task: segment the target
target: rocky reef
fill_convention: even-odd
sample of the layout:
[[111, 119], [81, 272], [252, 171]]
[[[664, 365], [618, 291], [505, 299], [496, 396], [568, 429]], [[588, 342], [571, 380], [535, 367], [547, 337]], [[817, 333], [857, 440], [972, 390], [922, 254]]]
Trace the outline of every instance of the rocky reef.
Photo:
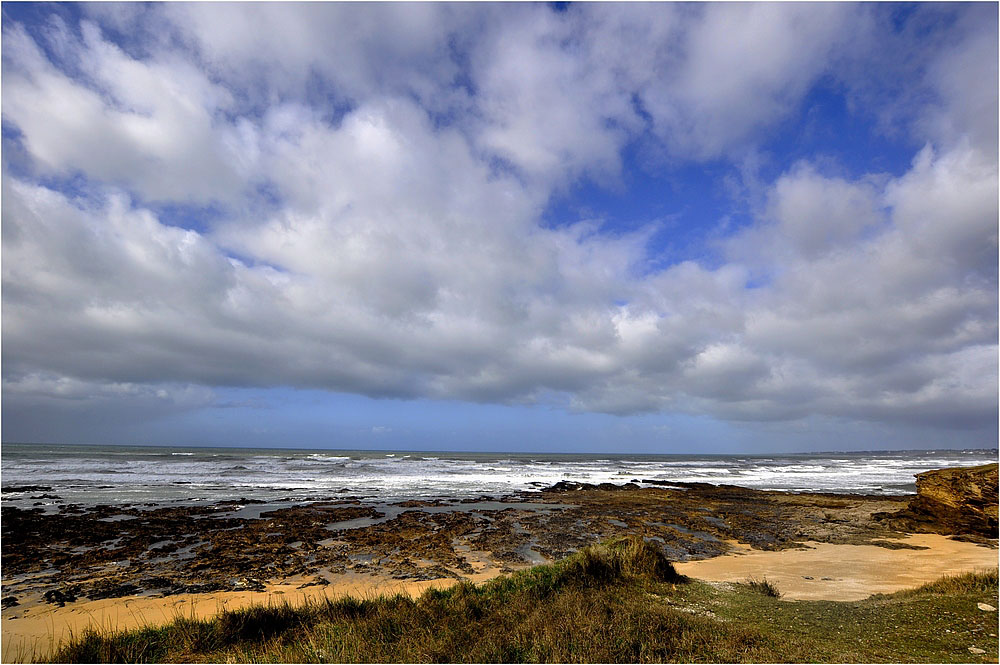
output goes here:
[[4, 616], [26, 599], [63, 605], [81, 599], [263, 589], [266, 582], [296, 580], [302, 587], [329, 583], [337, 574], [370, 574], [402, 579], [466, 578], [490, 570], [502, 572], [557, 559], [597, 542], [623, 536], [640, 536], [674, 561], [710, 558], [729, 551], [734, 540], [760, 550], [799, 548], [807, 541], [901, 547], [897, 540], [906, 532], [958, 534], [990, 546], [997, 530], [997, 464], [971, 469], [955, 469], [919, 474], [917, 497], [844, 495], [753, 490], [735, 486], [637, 480], [620, 485], [561, 482], [553, 486], [510, 496], [383, 503], [363, 497], [326, 497], [307, 503], [275, 507], [250, 499], [208, 506], [64, 505], [55, 513], [4, 506], [1, 512]]
[[998, 534], [998, 463], [973, 467], [961, 467], [929, 471], [916, 475], [917, 494], [910, 501], [907, 507], [897, 512], [875, 514], [875, 518], [894, 528], [915, 533], [934, 533], [969, 536], [994, 540]]

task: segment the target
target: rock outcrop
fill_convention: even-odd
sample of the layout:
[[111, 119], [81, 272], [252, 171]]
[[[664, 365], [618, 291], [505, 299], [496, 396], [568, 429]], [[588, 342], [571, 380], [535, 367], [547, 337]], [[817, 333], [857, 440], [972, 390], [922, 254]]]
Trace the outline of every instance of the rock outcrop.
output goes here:
[[591, 490], [609, 491], [636, 490], [640, 489], [640, 486], [634, 482], [625, 483], [621, 485], [605, 482], [597, 484], [563, 480], [549, 487], [543, 488], [539, 491], [545, 493], [567, 492]]
[[929, 471], [916, 475], [917, 494], [905, 509], [895, 513], [880, 513], [873, 517], [890, 522], [897, 528], [912, 532], [952, 534], [968, 534], [990, 538], [998, 538], [998, 463], [974, 467], [961, 467]]

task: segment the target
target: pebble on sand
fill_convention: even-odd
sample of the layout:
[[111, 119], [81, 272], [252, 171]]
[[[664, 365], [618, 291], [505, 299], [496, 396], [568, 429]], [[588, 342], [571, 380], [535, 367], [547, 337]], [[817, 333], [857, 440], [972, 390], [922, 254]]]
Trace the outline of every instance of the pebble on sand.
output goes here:
[[977, 606], [980, 610], [987, 611], [996, 611], [996, 608], [994, 606], [984, 603], [980, 602]]

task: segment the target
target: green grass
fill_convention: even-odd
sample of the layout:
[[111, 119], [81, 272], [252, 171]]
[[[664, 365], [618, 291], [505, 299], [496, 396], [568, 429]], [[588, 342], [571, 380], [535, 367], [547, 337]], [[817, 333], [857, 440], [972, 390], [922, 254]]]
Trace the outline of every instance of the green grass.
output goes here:
[[[713, 586], [683, 579], [655, 548], [636, 538], [588, 548], [556, 564], [540, 566], [479, 585], [460, 583], [444, 590], [430, 590], [417, 599], [401, 596], [364, 599], [347, 598], [299, 607], [258, 607], [226, 612], [211, 620], [179, 619], [163, 627], [116, 633], [86, 633], [53, 655], [55, 662], [713, 662], [997, 662], [996, 613], [979, 611], [977, 601], [997, 605], [997, 571], [942, 580], [917, 590], [850, 603], [784, 601], [747, 585]], [[968, 652], [969, 646], [985, 649], [981, 656]]]

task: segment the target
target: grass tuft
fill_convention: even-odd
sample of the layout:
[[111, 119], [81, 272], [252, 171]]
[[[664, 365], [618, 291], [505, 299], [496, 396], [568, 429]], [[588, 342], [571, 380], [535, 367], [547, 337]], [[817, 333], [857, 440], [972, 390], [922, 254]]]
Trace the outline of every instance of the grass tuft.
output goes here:
[[934, 594], [950, 595], [984, 593], [995, 593], [998, 586], [998, 568], [955, 575], [944, 576], [933, 582], [924, 585], [915, 589], [899, 592], [896, 596], [908, 596]]
[[780, 598], [782, 595], [776, 586], [765, 578], [759, 580], [751, 576], [744, 582], [748, 587], [755, 592], [768, 597], [776, 598]]
[[566, 559], [562, 565], [561, 576], [567, 583], [588, 587], [594, 587], [618, 582], [629, 578], [654, 582], [678, 583], [684, 581], [664, 555], [660, 549], [638, 537], [631, 537], [612, 541], [605, 545], [597, 545], [588, 547]]
[[224, 643], [232, 643], [252, 641], [265, 641], [296, 627], [307, 621], [309, 617], [293, 607], [287, 601], [279, 605], [263, 606], [253, 606], [223, 613], [219, 616], [217, 632], [224, 637]]

